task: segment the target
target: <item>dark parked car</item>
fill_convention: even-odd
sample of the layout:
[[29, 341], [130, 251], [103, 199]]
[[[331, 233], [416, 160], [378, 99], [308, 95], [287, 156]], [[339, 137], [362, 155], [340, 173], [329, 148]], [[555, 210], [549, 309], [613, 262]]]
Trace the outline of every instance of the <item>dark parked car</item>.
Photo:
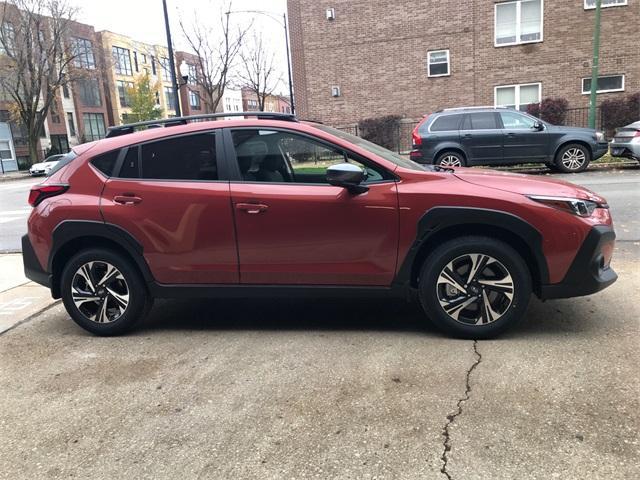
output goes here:
[[610, 145], [611, 155], [615, 157], [623, 157], [633, 159], [640, 161], [640, 120], [617, 130], [614, 138]]
[[586, 169], [590, 161], [600, 158], [607, 152], [608, 146], [604, 134], [593, 129], [561, 126], [555, 126], [522, 112], [506, 108], [494, 107], [471, 107], [442, 110], [427, 116], [413, 130], [413, 149], [409, 157], [414, 161], [450, 167], [485, 165], [503, 165], [540, 162], [566, 173], [580, 172]]
[[385, 295], [394, 302], [416, 295], [429, 318], [456, 336], [483, 338], [496, 335], [523, 317], [532, 292], [544, 299], [586, 295], [601, 290], [617, 280], [609, 265], [616, 238], [606, 200], [587, 189], [569, 183], [522, 175], [420, 165], [372, 143], [324, 125], [299, 121], [289, 114], [249, 114], [260, 118], [193, 122], [189, 117], [152, 122], [167, 126], [134, 133], [131, 126], [112, 127], [106, 139], [74, 147], [54, 173], [31, 190], [29, 201], [33, 208], [22, 244], [26, 276], [49, 287], [54, 298], [62, 298], [69, 315], [82, 327], [101, 336], [125, 332], [148, 313], [153, 298], [184, 297], [236, 297], [287, 295], [336, 296]]

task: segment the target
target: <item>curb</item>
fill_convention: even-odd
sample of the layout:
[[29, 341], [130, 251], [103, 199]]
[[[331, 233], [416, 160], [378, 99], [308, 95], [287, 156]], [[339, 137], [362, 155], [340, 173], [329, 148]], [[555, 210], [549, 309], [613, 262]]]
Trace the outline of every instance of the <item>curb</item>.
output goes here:
[[[562, 173], [550, 169], [543, 165], [541, 166], [519, 167], [508, 167], [482, 166], [478, 168], [492, 169], [500, 171], [529, 172], [551, 172], [557, 174]], [[608, 169], [621, 169], [640, 166], [640, 163], [636, 162], [611, 162], [599, 164], [597, 163], [590, 165], [585, 171], [603, 170]]]
[[6, 175], [0, 176], [0, 183], [21, 180], [33, 177], [30, 174], [26, 173], [18, 173], [20, 174], [12, 175]]
[[2, 336], [8, 332], [24, 324], [29, 322], [53, 307], [56, 306], [63, 301], [59, 298], [58, 300], [54, 300], [48, 305], [33, 313], [24, 319], [17, 322], [10, 327], [0, 333], [0, 336]]

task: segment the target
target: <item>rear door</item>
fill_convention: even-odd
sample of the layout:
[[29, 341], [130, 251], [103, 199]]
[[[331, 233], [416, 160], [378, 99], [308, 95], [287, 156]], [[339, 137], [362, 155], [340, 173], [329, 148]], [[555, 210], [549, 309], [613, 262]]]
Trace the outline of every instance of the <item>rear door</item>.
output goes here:
[[474, 112], [466, 114], [460, 132], [460, 140], [467, 153], [468, 165], [479, 164], [499, 164], [503, 162], [503, 135], [496, 112]]
[[501, 111], [499, 115], [503, 129], [504, 157], [504, 163], [515, 163], [538, 162], [543, 161], [548, 157], [550, 148], [549, 141], [549, 135], [546, 128], [540, 130], [533, 128], [536, 121], [534, 118], [522, 114], [515, 111]]
[[107, 181], [102, 195], [101, 208], [105, 221], [124, 229], [143, 245], [144, 256], [155, 279], [163, 284], [236, 284], [239, 278], [235, 234], [230, 202], [229, 182], [220, 179], [218, 164], [222, 156], [222, 146], [215, 131], [167, 138], [130, 147], [121, 153], [116, 170], [118, 174]]

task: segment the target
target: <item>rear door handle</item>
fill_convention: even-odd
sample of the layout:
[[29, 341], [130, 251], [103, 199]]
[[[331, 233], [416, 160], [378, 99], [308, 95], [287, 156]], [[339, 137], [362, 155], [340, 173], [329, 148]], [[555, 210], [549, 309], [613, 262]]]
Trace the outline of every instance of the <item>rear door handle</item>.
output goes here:
[[264, 212], [268, 209], [268, 206], [264, 204], [250, 203], [237, 203], [236, 206], [237, 209], [245, 212], [251, 214], [256, 214]]
[[467, 138], [471, 138], [474, 136], [471, 134], [465, 134], [464, 133], [463, 138], [469, 139]]
[[139, 196], [125, 194], [123, 195], [118, 195], [114, 196], [114, 202], [119, 204], [126, 205], [133, 205], [138, 204], [142, 202], [142, 198], [138, 197]]

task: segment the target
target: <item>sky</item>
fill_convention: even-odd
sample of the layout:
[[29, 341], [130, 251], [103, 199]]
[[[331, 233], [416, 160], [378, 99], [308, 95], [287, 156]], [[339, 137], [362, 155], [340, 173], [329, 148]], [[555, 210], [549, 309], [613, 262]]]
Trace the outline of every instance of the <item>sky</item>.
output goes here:
[[[76, 17], [79, 22], [93, 25], [97, 31], [106, 30], [126, 35], [146, 43], [166, 45], [162, 0], [68, 0], [80, 9]], [[284, 33], [281, 19], [286, 10], [286, 0], [231, 0], [231, 11], [237, 12], [230, 19], [241, 25], [251, 25], [253, 30], [262, 35], [265, 43], [274, 53], [276, 64], [282, 78], [277, 90], [284, 93], [287, 89], [286, 56]], [[229, 0], [167, 0], [168, 11], [174, 47], [179, 50], [190, 51], [178, 23], [181, 18], [186, 25], [190, 23], [196, 16], [201, 23], [206, 23], [207, 18], [211, 19], [210, 24], [212, 28], [219, 24], [220, 12], [226, 11]], [[277, 18], [280, 22], [269, 16], [244, 12], [256, 10], [267, 12]]]

